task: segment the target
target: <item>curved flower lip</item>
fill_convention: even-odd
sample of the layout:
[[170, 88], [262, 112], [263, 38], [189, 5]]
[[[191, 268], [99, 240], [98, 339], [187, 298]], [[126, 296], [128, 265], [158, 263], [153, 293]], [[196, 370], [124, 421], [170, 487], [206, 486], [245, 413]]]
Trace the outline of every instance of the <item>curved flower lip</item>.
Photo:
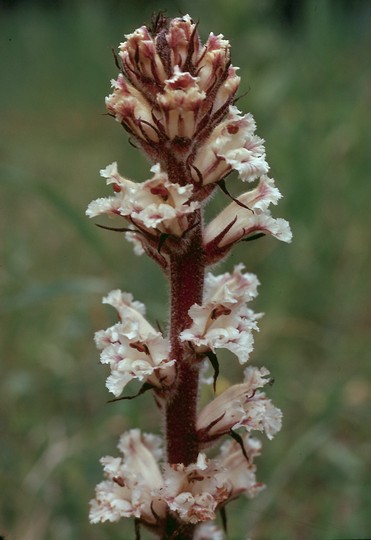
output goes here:
[[115, 192], [114, 196], [98, 199], [89, 204], [86, 214], [91, 218], [104, 214], [115, 216], [124, 217], [131, 226], [137, 226], [143, 233], [143, 229], [157, 236], [163, 233], [169, 234], [179, 237], [189, 228], [189, 219], [200, 206], [199, 202], [191, 200], [194, 187], [190, 184], [183, 186], [170, 182], [166, 173], [162, 172], [159, 164], [154, 165], [151, 170], [154, 174], [152, 178], [142, 183], [136, 183], [125, 179], [117, 173], [117, 164], [113, 163], [101, 171], [101, 175], [107, 179], [107, 184], [113, 184]]
[[244, 267], [243, 263], [236, 265], [232, 274], [228, 272], [219, 276], [215, 276], [211, 273], [207, 273], [205, 280], [205, 303], [220, 304], [224, 306], [229, 306], [241, 302], [247, 302], [257, 296], [257, 289], [259, 282], [256, 276], [251, 273], [242, 273]]
[[255, 474], [256, 468], [254, 461], [255, 457], [260, 455], [262, 445], [260, 441], [247, 434], [240, 439], [243, 447], [243, 453], [241, 448], [241, 444], [235, 441], [230, 439], [222, 444], [218, 458], [220, 463], [228, 472], [228, 476], [232, 486], [232, 490], [230, 496], [231, 500], [242, 494], [248, 497], [254, 497], [265, 488], [264, 484], [257, 482]]
[[171, 510], [177, 513], [182, 520], [187, 523], [196, 523], [215, 519], [217, 507], [228, 499], [231, 491], [231, 487], [225, 469], [219, 465], [217, 461], [206, 458], [205, 454], [199, 453], [197, 462], [186, 466], [183, 464], [165, 465], [164, 470], [164, 486], [161, 491], [161, 495], [168, 505]]
[[145, 309], [143, 304], [133, 300], [132, 294], [124, 293], [117, 289], [111, 292], [103, 299], [103, 303], [107, 303], [115, 307], [119, 315], [120, 322], [106, 330], [97, 332], [95, 336], [97, 347], [102, 350], [100, 363], [109, 364], [111, 371], [106, 383], [108, 390], [113, 393], [118, 398], [125, 387], [131, 380], [136, 379], [143, 381], [157, 388], [162, 388], [171, 384], [175, 376], [175, 360], [170, 358], [170, 343], [144, 319]]
[[191, 327], [181, 332], [180, 337], [181, 341], [187, 341], [192, 344], [197, 354], [202, 355], [210, 351], [215, 353], [215, 349], [223, 348], [231, 350], [238, 358], [241, 364], [246, 362], [253, 348], [253, 341], [252, 330], [259, 330], [255, 322], [256, 317], [254, 313], [242, 305], [238, 305], [233, 308], [222, 308], [218, 309], [212, 306], [203, 306], [193, 305], [188, 312], [193, 322]]
[[124, 458], [107, 456], [101, 459], [106, 480], [96, 486], [96, 497], [90, 503], [90, 522], [95, 523], [102, 521], [117, 521], [122, 517], [137, 517], [149, 525], [165, 518], [168, 509], [177, 514], [182, 522], [194, 524], [215, 519], [217, 508], [230, 498], [232, 487], [226, 470], [218, 461], [208, 459], [203, 452], [199, 454], [196, 462], [186, 466], [182, 463], [171, 465], [167, 464], [160, 468], [159, 461], [162, 457], [162, 446], [159, 438], [148, 434], [141, 434], [137, 428], [123, 435], [118, 446]]
[[269, 234], [280, 240], [291, 243], [292, 235], [288, 222], [280, 217], [276, 219], [271, 216], [268, 207], [271, 204], [276, 204], [281, 195], [277, 188], [274, 187], [274, 181], [266, 176], [262, 176], [257, 187], [239, 196], [238, 200], [246, 207], [242, 207], [234, 202], [229, 205], [206, 226], [204, 233], [204, 242], [206, 249], [215, 242], [219, 248], [224, 248], [245, 238], [253, 234]]
[[224, 348], [231, 350], [238, 358], [241, 364], [248, 360], [250, 353], [253, 349], [253, 341], [252, 330], [258, 331], [256, 320], [262, 316], [247, 308], [245, 304], [257, 295], [258, 279], [252, 274], [246, 273], [242, 275], [243, 264], [236, 266], [233, 273], [228, 273], [218, 276], [214, 276], [210, 273], [206, 276], [204, 301], [202, 305], [195, 304], [187, 311], [192, 322], [191, 326], [180, 333], [180, 339], [191, 344], [197, 354], [202, 355], [210, 351], [215, 353], [215, 349]]
[[264, 394], [256, 390], [269, 382], [266, 376], [270, 374], [266, 368], [247, 367], [245, 371], [245, 382], [231, 386], [202, 409], [197, 420], [197, 428], [200, 444], [206, 444], [217, 439], [233, 430], [243, 427], [248, 431], [255, 430], [264, 431], [270, 440], [280, 430], [282, 413], [271, 402]]
[[228, 116], [216, 126], [197, 154], [193, 165], [202, 177], [203, 185], [219, 181], [234, 169], [238, 172], [242, 180], [251, 182], [268, 172], [269, 168], [265, 158], [264, 140], [255, 135], [256, 125], [253, 116], [249, 113], [242, 116], [238, 108], [230, 104]]
[[167, 510], [165, 502], [161, 501], [158, 495], [163, 486], [163, 480], [158, 461], [161, 455], [159, 438], [149, 434], [141, 434], [137, 428], [123, 435], [118, 446], [124, 457], [115, 458], [108, 456], [101, 459], [106, 480], [97, 485], [95, 498], [90, 503], [90, 522], [95, 523], [107, 521], [115, 522], [124, 517], [136, 517], [150, 524], [155, 524], [159, 518], [164, 518]]

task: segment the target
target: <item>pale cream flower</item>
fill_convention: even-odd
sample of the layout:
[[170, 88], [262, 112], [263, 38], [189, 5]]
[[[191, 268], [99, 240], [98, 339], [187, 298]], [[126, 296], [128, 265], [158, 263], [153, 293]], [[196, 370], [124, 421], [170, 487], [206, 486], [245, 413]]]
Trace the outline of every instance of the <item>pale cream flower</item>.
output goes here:
[[151, 105], [139, 90], [135, 88], [131, 84], [126, 82], [124, 76], [120, 73], [117, 80], [111, 80], [111, 84], [113, 91], [110, 95], [106, 97], [105, 101], [107, 109], [115, 118], [117, 122], [124, 124], [131, 133], [141, 139], [150, 140], [154, 142], [158, 142], [159, 138], [156, 130], [152, 122]]
[[161, 122], [169, 139], [173, 139], [176, 137], [185, 137], [190, 138], [194, 135], [197, 125], [200, 110], [205, 99], [206, 95], [199, 87], [198, 82], [198, 77], [193, 77], [189, 72], [182, 72], [178, 66], [175, 66], [173, 75], [170, 79], [166, 80], [163, 93], [157, 96], [157, 101], [162, 112]]
[[241, 364], [246, 362], [253, 348], [253, 341], [252, 330], [259, 330], [255, 321], [257, 317], [253, 311], [240, 304], [233, 307], [228, 307], [221, 306], [219, 308], [212, 305], [200, 306], [196, 304], [189, 309], [189, 315], [193, 322], [192, 326], [180, 333], [180, 337], [181, 341], [187, 341], [191, 343], [198, 354], [202, 354], [222, 348], [228, 349], [237, 356]]
[[[241, 115], [237, 107], [230, 105], [227, 117], [216, 126], [209, 137], [197, 153], [193, 166], [202, 177], [203, 185], [219, 181], [235, 168], [238, 172], [242, 181], [252, 181], [268, 172], [269, 168], [265, 158], [264, 140], [255, 135], [256, 124], [251, 114]], [[197, 179], [194, 172], [195, 180]]]
[[258, 330], [256, 321], [261, 315], [255, 313], [246, 307], [245, 303], [257, 295], [258, 279], [252, 274], [242, 274], [243, 265], [237, 265], [234, 270], [233, 274], [227, 273], [220, 276], [214, 276], [210, 273], [206, 276], [204, 301], [202, 305], [195, 304], [190, 308], [188, 313], [192, 321], [192, 325], [180, 333], [180, 339], [191, 343], [195, 351], [200, 355], [221, 348], [230, 349], [239, 359], [240, 363], [246, 362], [253, 347], [253, 341], [252, 330]]
[[233, 273], [228, 272], [221, 275], [215, 276], [211, 273], [207, 273], [205, 280], [205, 289], [204, 302], [209, 304], [229, 306], [237, 303], [250, 301], [257, 296], [257, 289], [259, 282], [256, 276], [251, 273], [242, 273], [244, 266], [242, 263], [235, 266]]
[[169, 25], [169, 29], [166, 35], [166, 40], [170, 49], [170, 64], [172, 67], [177, 66], [183, 67], [188, 57], [191, 64], [196, 65], [197, 62], [202, 50], [200, 40], [197, 32], [195, 32], [196, 28], [196, 25], [188, 14], [187, 14], [182, 17], [171, 19]]
[[248, 367], [245, 371], [245, 379], [244, 383], [233, 385], [205, 406], [201, 411], [197, 420], [197, 426], [200, 442], [206, 444], [234, 430], [244, 427], [249, 432], [254, 430], [263, 431], [270, 440], [281, 428], [282, 412], [272, 404], [271, 400], [267, 398], [265, 394], [256, 390], [269, 382], [267, 368]]
[[100, 172], [107, 180], [107, 184], [114, 184], [115, 195], [107, 198], [101, 198], [89, 204], [86, 214], [91, 218], [103, 214], [125, 217], [131, 227], [138, 226], [140, 230], [145, 229], [151, 234], [158, 235], [163, 233], [181, 236], [189, 226], [189, 218], [200, 205], [198, 201], [192, 201], [193, 188], [191, 184], [183, 186], [169, 181], [166, 173], [161, 170], [159, 164], [154, 165], [151, 170], [154, 174], [152, 178], [142, 183], [136, 183], [118, 176], [116, 164], [112, 164]]
[[244, 454], [241, 447], [235, 440], [227, 440], [221, 447], [218, 459], [223, 467], [228, 471], [228, 477], [232, 487], [230, 499], [234, 499], [241, 494], [251, 498], [254, 497], [264, 489], [265, 485], [257, 482], [255, 474], [256, 470], [256, 466], [254, 463], [254, 458], [260, 455], [262, 445], [260, 441], [246, 434], [241, 440], [244, 450]]
[[157, 388], [170, 385], [173, 381], [175, 376], [175, 360], [169, 358], [170, 354], [170, 345], [168, 340], [163, 337], [161, 333], [155, 330], [144, 317], [145, 310], [143, 304], [133, 300], [132, 295], [123, 293], [119, 290], [115, 290], [103, 299], [103, 303], [107, 303], [115, 307], [119, 315], [120, 322], [107, 329], [96, 333], [95, 338], [97, 347], [102, 350], [100, 358], [102, 363], [110, 366], [111, 373], [107, 379], [106, 384], [108, 390], [118, 398], [127, 384], [134, 379], [150, 384]]
[[184, 522], [193, 523], [215, 519], [216, 515], [216, 510], [219, 505], [229, 498], [230, 490], [230, 486], [224, 470], [220, 468], [217, 462], [207, 459], [205, 455], [200, 453], [196, 463], [186, 466], [182, 464], [169, 465], [165, 465], [164, 472], [164, 487], [161, 493], [164, 499], [172, 511], [177, 513]]
[[158, 494], [163, 486], [163, 481], [160, 469], [158, 465], [160, 441], [152, 435], [142, 434], [137, 428], [123, 435], [120, 440], [119, 449], [123, 454], [123, 458], [115, 458], [108, 456], [101, 459], [106, 480], [97, 485], [95, 498], [90, 503], [90, 522], [95, 523], [107, 521], [115, 522], [124, 517], [136, 517], [150, 524], [155, 524], [158, 518], [166, 516], [166, 505], [160, 498]]
[[286, 242], [290, 242], [292, 238], [292, 234], [288, 222], [282, 218], [273, 219], [267, 207], [271, 204], [276, 204], [281, 196], [279, 191], [274, 185], [274, 181], [266, 176], [262, 176], [257, 187], [250, 191], [239, 196], [237, 200], [245, 206], [239, 206], [236, 202], [232, 202], [213, 219], [206, 227], [204, 233], [204, 243], [207, 245], [217, 241], [217, 247], [223, 248], [252, 235], [259, 234], [270, 234], [278, 239]]

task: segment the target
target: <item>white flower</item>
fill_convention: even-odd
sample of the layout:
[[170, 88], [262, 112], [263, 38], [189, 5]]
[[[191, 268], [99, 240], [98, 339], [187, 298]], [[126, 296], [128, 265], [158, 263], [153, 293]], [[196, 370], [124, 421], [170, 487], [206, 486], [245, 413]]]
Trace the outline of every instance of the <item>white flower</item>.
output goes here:
[[[150, 81], [149, 88], [151, 81], [162, 82], [167, 78], [165, 69], [160, 57], [156, 49], [155, 42], [146, 26], [142, 26], [132, 33], [125, 35], [126, 41], [120, 44], [120, 56], [126, 69], [137, 86], [146, 86], [146, 81]], [[137, 77], [139, 65], [141, 78]]]
[[237, 265], [234, 270], [233, 274], [227, 273], [220, 276], [214, 276], [210, 273], [206, 276], [205, 285], [205, 298], [202, 305], [195, 304], [190, 308], [188, 313], [192, 321], [192, 325], [180, 333], [180, 340], [190, 342], [197, 353], [203, 354], [211, 350], [215, 354], [215, 349], [224, 348], [231, 350], [239, 359], [240, 363], [246, 362], [253, 347], [253, 341], [252, 330], [258, 330], [256, 320], [261, 316], [246, 307], [245, 303], [257, 295], [258, 279], [252, 274], [242, 274], [243, 265]]
[[200, 53], [202, 53], [201, 43], [196, 31], [195, 33], [196, 26], [189, 14], [187, 14], [181, 17], [172, 19], [169, 25], [169, 30], [166, 36], [166, 39], [170, 49], [170, 58], [172, 66], [179, 66], [182, 68], [191, 51], [193, 53], [190, 60], [194, 64], [196, 64]]
[[233, 308], [224, 308], [222, 305], [219, 309], [209, 305], [205, 306], [193, 305], [188, 312], [193, 322], [191, 327], [181, 332], [180, 337], [181, 341], [187, 341], [193, 344], [195, 350], [198, 354], [202, 354], [211, 351], [215, 353], [215, 349], [223, 348], [228, 349], [237, 356], [241, 364], [246, 362], [253, 348], [253, 341], [252, 330], [257, 330], [258, 328], [255, 322], [256, 316], [251, 310], [239, 305]]
[[253, 430], [264, 431], [270, 440], [280, 430], [282, 414], [262, 392], [256, 390], [268, 383], [269, 379], [265, 378], [270, 374], [266, 368], [247, 367], [245, 371], [245, 383], [233, 385], [205, 406], [200, 413], [197, 420], [197, 429], [199, 434], [200, 442], [206, 444], [234, 430], [244, 427], [249, 432]]
[[119, 448], [123, 454], [123, 458], [115, 458], [108, 456], [101, 459], [106, 480], [97, 485], [95, 498], [90, 503], [90, 522], [95, 523], [107, 521], [115, 522], [124, 517], [134, 517], [139, 518], [148, 523], [156, 523], [158, 517], [164, 517], [166, 513], [166, 504], [160, 500], [158, 494], [163, 485], [163, 479], [158, 465], [159, 449], [160, 442], [155, 436], [142, 434], [136, 429], [125, 434], [120, 438]]
[[274, 181], [266, 176], [262, 176], [257, 187], [250, 191], [239, 196], [238, 199], [245, 207], [243, 207], [234, 202], [229, 205], [209, 223], [204, 232], [204, 243], [207, 245], [217, 241], [217, 246], [221, 248], [228, 246], [249, 236], [256, 234], [270, 234], [278, 239], [286, 242], [290, 242], [292, 238], [292, 234], [288, 222], [281, 218], [275, 219], [271, 217], [268, 207], [271, 203], [276, 204], [281, 196], [278, 190], [274, 185]]
[[256, 276], [251, 273], [242, 273], [244, 267], [243, 263], [236, 265], [232, 274], [228, 272], [221, 275], [215, 276], [211, 273], [207, 273], [205, 280], [205, 302], [215, 305], [220, 304], [227, 306], [242, 302], [247, 302], [257, 296], [257, 289], [259, 282]]
[[131, 293], [125, 293], [118, 289], [116, 289], [108, 293], [102, 300], [102, 304], [109, 304], [117, 310], [120, 319], [122, 320], [126, 317], [137, 321], [142, 331], [148, 331], [150, 327], [149, 323], [144, 319], [145, 311], [145, 305], [138, 301], [134, 301]]
[[236, 106], [230, 106], [227, 118], [218, 124], [203, 146], [198, 152], [193, 166], [201, 173], [204, 185], [221, 180], [233, 169], [237, 170], [243, 181], [252, 181], [267, 173], [269, 168], [265, 158], [264, 140], [254, 134], [256, 127], [255, 122], [251, 114], [241, 115]]
[[111, 373], [106, 382], [107, 389], [116, 397], [120, 396], [126, 385], [133, 379], [138, 379], [159, 388], [171, 384], [175, 376], [175, 360], [169, 359], [170, 345], [168, 341], [146, 321], [144, 317], [145, 309], [142, 303], [134, 301], [131, 294], [123, 293], [119, 290], [113, 290], [102, 301], [115, 307], [119, 314], [120, 322], [104, 331], [97, 332], [95, 336], [97, 347], [102, 350], [101, 357], [101, 363], [110, 365]]
[[182, 520], [189, 523], [196, 523], [215, 519], [217, 506], [228, 499], [231, 487], [230, 487], [226, 473], [215, 461], [207, 459], [204, 454], [199, 454], [197, 462], [187, 466], [181, 464], [165, 465], [164, 474], [164, 487], [161, 493], [171, 510], [177, 513]]
[[246, 434], [242, 439], [244, 454], [240, 446], [235, 440], [227, 440], [221, 447], [218, 459], [223, 467], [228, 471], [228, 477], [232, 486], [232, 490], [230, 496], [231, 499], [235, 498], [242, 494], [248, 497], [254, 497], [266, 487], [261, 483], [257, 483], [255, 474], [256, 468], [255, 464], [253, 463], [256, 456], [259, 456], [262, 444], [258, 439], [253, 438]]
[[[215, 35], [214, 33], [210, 33], [201, 56], [197, 64], [199, 76], [199, 81], [200, 87], [208, 92], [215, 86], [216, 81], [216, 77], [221, 78], [224, 74], [225, 70], [230, 58], [230, 45], [228, 40], [225, 40], [223, 34]], [[218, 104], [218, 106], [214, 106], [214, 110], [217, 110], [221, 104]]]

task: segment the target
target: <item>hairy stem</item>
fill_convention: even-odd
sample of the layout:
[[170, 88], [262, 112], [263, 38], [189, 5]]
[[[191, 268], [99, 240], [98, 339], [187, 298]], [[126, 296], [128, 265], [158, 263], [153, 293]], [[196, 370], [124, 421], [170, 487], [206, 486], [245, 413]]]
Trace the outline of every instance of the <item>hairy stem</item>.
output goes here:
[[170, 326], [171, 358], [176, 358], [178, 371], [175, 387], [169, 398], [166, 409], [166, 424], [167, 458], [169, 463], [183, 463], [187, 465], [196, 461], [199, 451], [196, 434], [196, 410], [197, 406], [199, 370], [194, 360], [192, 351], [183, 343], [179, 339], [179, 333], [191, 323], [187, 312], [194, 303], [202, 303], [205, 265], [202, 243], [202, 226], [200, 210], [198, 211], [197, 224], [192, 230], [184, 248], [181, 252], [172, 254], [170, 264], [171, 298]]

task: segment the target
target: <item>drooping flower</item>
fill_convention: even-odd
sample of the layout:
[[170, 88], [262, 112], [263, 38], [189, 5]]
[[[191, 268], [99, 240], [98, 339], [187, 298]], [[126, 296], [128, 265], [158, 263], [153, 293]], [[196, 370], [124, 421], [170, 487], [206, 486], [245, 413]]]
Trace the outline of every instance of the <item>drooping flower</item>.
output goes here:
[[115, 307], [119, 315], [120, 321], [108, 329], [97, 332], [95, 336], [96, 345], [101, 351], [101, 363], [110, 365], [111, 373], [107, 379], [106, 386], [116, 397], [120, 396], [126, 385], [133, 379], [137, 379], [159, 389], [169, 385], [173, 382], [175, 375], [175, 360], [170, 359], [170, 346], [168, 341], [144, 319], [144, 305], [139, 302], [133, 301], [132, 295], [116, 290], [103, 299], [103, 303], [107, 303]]
[[280, 430], [282, 414], [280, 410], [274, 406], [264, 393], [257, 390], [271, 381], [267, 378], [269, 371], [265, 368], [248, 367], [244, 370], [245, 378], [243, 383], [233, 385], [207, 404], [201, 411], [197, 420], [197, 427], [200, 444], [206, 445], [229, 433], [242, 427], [248, 432], [255, 430], [263, 431], [270, 440]]

